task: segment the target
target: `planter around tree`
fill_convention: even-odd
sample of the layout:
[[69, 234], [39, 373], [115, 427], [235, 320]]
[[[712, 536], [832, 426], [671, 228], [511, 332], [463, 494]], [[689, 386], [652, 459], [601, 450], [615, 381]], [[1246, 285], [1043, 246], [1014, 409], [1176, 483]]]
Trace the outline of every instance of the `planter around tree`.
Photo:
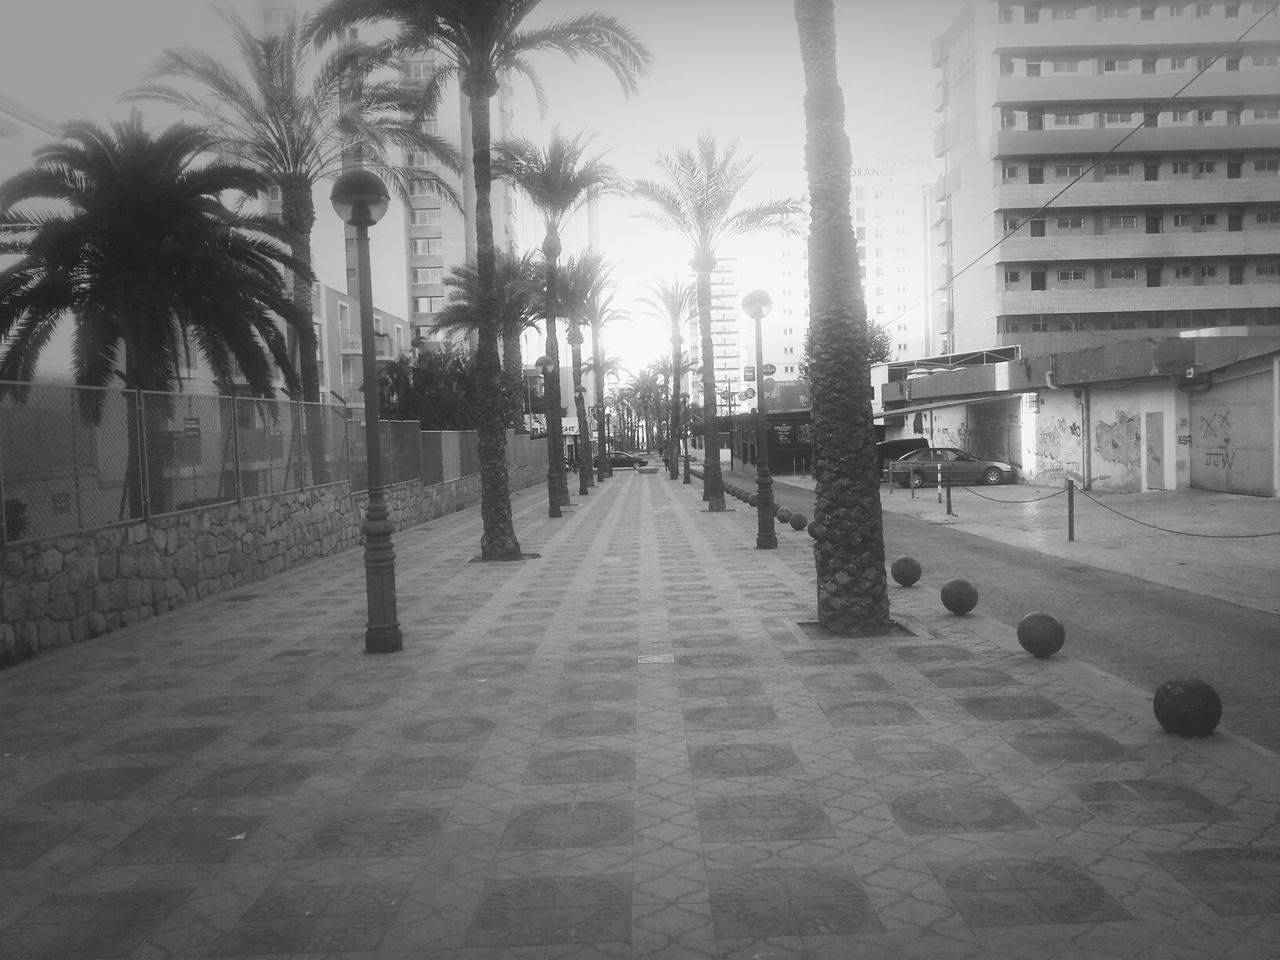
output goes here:
[[922, 575], [922, 567], [918, 560], [910, 556], [902, 556], [897, 558], [892, 562], [890, 571], [893, 579], [902, 586], [909, 587], [917, 583]]
[[1017, 635], [1019, 642], [1023, 648], [1037, 658], [1048, 658], [1061, 649], [1065, 641], [1065, 629], [1062, 623], [1050, 613], [1034, 612], [1025, 616], [1020, 622], [1017, 628]]
[[941, 589], [941, 600], [946, 609], [958, 615], [966, 614], [974, 609], [978, 601], [978, 592], [974, 586], [966, 580], [957, 578], [947, 581]]
[[1208, 683], [1197, 678], [1181, 678], [1163, 682], [1155, 693], [1153, 699], [1153, 707], [1156, 718], [1165, 730], [1187, 737], [1202, 737], [1211, 734], [1221, 720], [1222, 706], [1218, 694]]
[[800, 531], [806, 528], [808, 521], [806, 516], [800, 513], [793, 513], [790, 518], [790, 524], [794, 530]]

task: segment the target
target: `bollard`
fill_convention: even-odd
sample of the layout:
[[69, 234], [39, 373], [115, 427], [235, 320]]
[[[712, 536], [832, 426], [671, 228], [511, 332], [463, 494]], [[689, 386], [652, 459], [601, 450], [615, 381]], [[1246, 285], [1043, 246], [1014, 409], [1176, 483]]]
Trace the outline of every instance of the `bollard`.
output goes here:
[[943, 501], [943, 469], [940, 461], [937, 467], [937, 479], [938, 501], [940, 505]]
[[1074, 542], [1075, 538], [1074, 529], [1074, 483], [1072, 479], [1068, 478], [1067, 483], [1068, 525], [1068, 538], [1069, 542]]
[[952, 508], [952, 496], [951, 479], [949, 475], [946, 478], [946, 514], [950, 516], [954, 516]]

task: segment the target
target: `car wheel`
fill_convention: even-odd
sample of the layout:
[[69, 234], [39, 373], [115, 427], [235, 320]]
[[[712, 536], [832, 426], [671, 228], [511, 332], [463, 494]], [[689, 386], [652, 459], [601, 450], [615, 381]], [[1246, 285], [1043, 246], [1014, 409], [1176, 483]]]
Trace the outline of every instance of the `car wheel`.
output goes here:
[[925, 477], [922, 471], [912, 471], [910, 478], [910, 483], [912, 487], [921, 488], [925, 483]]
[[1003, 480], [1004, 476], [1002, 471], [998, 468], [994, 467], [988, 467], [983, 474], [983, 481], [985, 484], [992, 485], [1000, 484]]

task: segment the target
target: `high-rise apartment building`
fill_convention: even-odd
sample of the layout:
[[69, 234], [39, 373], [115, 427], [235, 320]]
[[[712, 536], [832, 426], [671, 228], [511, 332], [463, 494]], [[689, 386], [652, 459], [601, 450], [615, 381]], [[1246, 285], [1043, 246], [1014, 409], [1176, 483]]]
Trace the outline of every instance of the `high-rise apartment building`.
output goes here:
[[1280, 22], [1273, 2], [1149, 0], [972, 0], [934, 45], [934, 63], [941, 73], [935, 105], [941, 116], [934, 145], [945, 170], [935, 186], [935, 236], [942, 295], [937, 305], [946, 353], [1020, 343], [1025, 354], [1085, 348], [1119, 340], [1176, 335], [1187, 328], [1227, 327], [1238, 333], [1273, 333], [1280, 322]]

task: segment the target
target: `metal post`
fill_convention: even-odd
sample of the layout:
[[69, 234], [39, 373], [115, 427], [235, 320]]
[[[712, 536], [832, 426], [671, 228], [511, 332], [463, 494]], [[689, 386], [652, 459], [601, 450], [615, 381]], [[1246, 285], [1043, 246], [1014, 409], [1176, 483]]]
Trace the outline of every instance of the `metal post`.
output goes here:
[[366, 430], [367, 482], [367, 514], [361, 530], [365, 537], [365, 562], [368, 617], [365, 639], [366, 653], [396, 652], [402, 649], [402, 637], [397, 618], [395, 572], [395, 556], [392, 541], [394, 526], [389, 517], [383, 478], [382, 450], [377, 383], [376, 347], [374, 336], [368, 222], [352, 220], [356, 233]]
[[768, 460], [766, 407], [762, 375], [763, 365], [761, 321], [764, 315], [758, 311], [755, 320], [755, 341], [757, 386], [756, 440], [757, 494], [758, 524], [757, 549], [773, 549], [777, 547], [777, 539], [774, 527], [774, 505], [773, 484]]
[[1067, 484], [1068, 522], [1068, 538], [1069, 542], [1075, 541], [1074, 522], [1074, 481], [1068, 477]]
[[937, 486], [938, 502], [940, 505], [943, 501], [943, 471], [941, 463], [939, 461], [937, 468]]
[[949, 516], [954, 516], [952, 508], [952, 488], [950, 475], [946, 476], [946, 514]]

